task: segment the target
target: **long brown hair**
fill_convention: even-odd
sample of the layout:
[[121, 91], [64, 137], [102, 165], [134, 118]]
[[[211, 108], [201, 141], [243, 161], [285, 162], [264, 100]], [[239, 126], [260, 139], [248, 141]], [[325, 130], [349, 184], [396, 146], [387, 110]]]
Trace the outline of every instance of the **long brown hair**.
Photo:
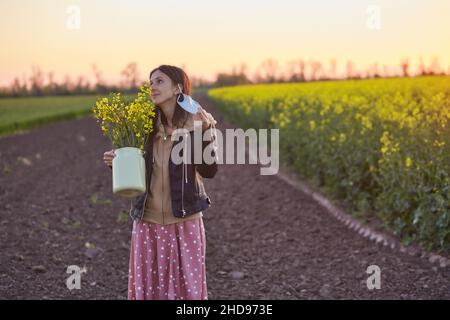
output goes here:
[[[184, 94], [191, 95], [192, 91], [191, 81], [185, 72], [180, 68], [175, 66], [167, 65], [161, 65], [150, 72], [149, 79], [156, 70], [159, 70], [165, 74], [173, 81], [174, 85], [180, 84], [182, 86], [182, 90]], [[172, 121], [173, 125], [179, 128], [183, 127], [189, 116], [188, 112], [186, 111], [177, 104], [174, 113]], [[163, 112], [162, 113], [160, 108], [156, 108], [157, 113], [160, 113], [161, 118], [161, 122], [165, 125], [169, 124]], [[180, 99], [182, 102], [182, 96], [178, 95], [176, 100]], [[157, 119], [158, 114], [154, 118]]]

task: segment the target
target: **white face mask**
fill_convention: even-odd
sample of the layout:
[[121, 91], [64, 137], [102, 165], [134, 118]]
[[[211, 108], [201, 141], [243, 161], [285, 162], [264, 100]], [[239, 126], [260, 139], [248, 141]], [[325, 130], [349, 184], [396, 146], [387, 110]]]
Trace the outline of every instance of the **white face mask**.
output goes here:
[[182, 94], [182, 89], [180, 85], [181, 84], [178, 84], [181, 94], [180, 94], [178, 99], [177, 100], [178, 105], [179, 105], [185, 110], [193, 114], [196, 114], [199, 106], [199, 103], [195, 101], [192, 97], [183, 93]]

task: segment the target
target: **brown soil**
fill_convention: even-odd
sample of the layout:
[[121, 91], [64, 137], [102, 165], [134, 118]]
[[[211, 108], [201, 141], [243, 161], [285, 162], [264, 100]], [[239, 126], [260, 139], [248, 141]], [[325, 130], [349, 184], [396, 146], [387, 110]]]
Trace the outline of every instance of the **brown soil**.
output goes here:
[[[276, 176], [261, 176], [257, 165], [228, 165], [221, 165], [215, 179], [205, 179], [205, 187], [212, 200], [212, 207], [204, 212], [207, 243], [207, 279], [209, 299], [450, 299], [449, 268], [438, 268], [422, 258], [401, 253], [362, 237], [339, 222], [308, 196], [295, 189]], [[0, 299], [126, 299], [131, 221], [127, 216], [125, 222], [118, 221], [120, 210], [128, 211], [129, 200], [113, 196], [111, 189], [111, 172], [102, 161], [103, 152], [111, 149], [108, 140], [102, 136], [94, 118], [86, 117], [81, 119], [59, 122], [27, 133], [0, 138]], [[69, 291], [66, 286], [68, 265], [86, 266], [87, 272], [81, 276], [81, 289]], [[369, 290], [366, 285], [368, 265], [377, 264], [381, 269], [381, 289]], [[218, 129], [232, 128], [205, 96], [197, 96], [198, 101], [218, 120]]]

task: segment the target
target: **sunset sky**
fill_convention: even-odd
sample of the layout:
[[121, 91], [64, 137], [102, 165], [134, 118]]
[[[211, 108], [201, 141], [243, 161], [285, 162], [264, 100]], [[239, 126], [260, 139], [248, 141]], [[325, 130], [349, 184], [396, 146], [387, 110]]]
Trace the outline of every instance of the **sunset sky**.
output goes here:
[[[318, 0], [312, 1], [288, 0], [172, 0], [148, 1], [130, 0], [126, 1], [110, 0], [71, 1], [63, 0], [1, 0], [0, 5], [1, 44], [0, 57], [0, 85], [8, 85], [14, 77], [29, 77], [33, 65], [37, 65], [45, 72], [54, 71], [57, 81], [67, 74], [74, 78], [80, 75], [92, 76], [91, 64], [96, 64], [108, 81], [116, 81], [126, 64], [133, 61], [137, 63], [142, 78], [146, 78], [149, 71], [160, 64], [184, 66], [189, 75], [213, 79], [217, 72], [227, 72], [244, 62], [248, 65], [249, 74], [253, 73], [264, 60], [271, 58], [278, 60], [283, 69], [289, 61], [302, 58], [307, 61], [318, 60], [327, 65], [331, 59], [337, 59], [338, 68], [343, 68], [348, 60], [352, 60], [357, 67], [364, 67], [376, 62], [380, 65], [398, 65], [402, 58], [409, 57], [415, 66], [421, 56], [428, 64], [434, 56], [439, 58], [440, 65], [448, 72], [450, 65], [450, 1], [446, 0]], [[380, 7], [381, 29], [375, 30], [368, 27], [369, 16], [367, 9], [371, 4]], [[80, 29], [71, 29], [66, 25], [70, 15], [66, 10], [71, 4], [80, 7]]]

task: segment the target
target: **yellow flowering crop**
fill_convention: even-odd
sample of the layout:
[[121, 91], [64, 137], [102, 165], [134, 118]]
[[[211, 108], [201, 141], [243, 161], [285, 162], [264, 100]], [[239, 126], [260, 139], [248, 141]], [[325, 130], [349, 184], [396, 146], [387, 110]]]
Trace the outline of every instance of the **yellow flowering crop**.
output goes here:
[[95, 105], [92, 109], [95, 118], [99, 124], [104, 135], [109, 137], [114, 148], [131, 147], [135, 147], [143, 150], [151, 132], [153, 131], [153, 120], [155, 116], [155, 106], [150, 98], [150, 89], [147, 83], [140, 87], [137, 97], [130, 101], [126, 101], [120, 93], [111, 93], [108, 98], [103, 97], [98, 99]]
[[305, 83], [260, 84], [215, 88], [208, 91], [208, 95], [228, 118], [245, 128], [279, 128], [279, 154], [281, 162], [295, 169], [305, 178], [346, 201], [349, 211], [361, 216], [374, 213], [404, 241], [418, 241], [430, 247], [450, 250], [450, 76], [432, 76], [426, 77], [337, 81], [324, 81]]

